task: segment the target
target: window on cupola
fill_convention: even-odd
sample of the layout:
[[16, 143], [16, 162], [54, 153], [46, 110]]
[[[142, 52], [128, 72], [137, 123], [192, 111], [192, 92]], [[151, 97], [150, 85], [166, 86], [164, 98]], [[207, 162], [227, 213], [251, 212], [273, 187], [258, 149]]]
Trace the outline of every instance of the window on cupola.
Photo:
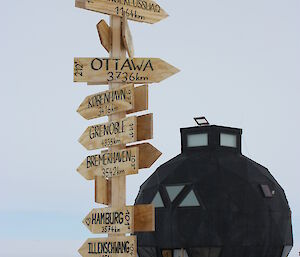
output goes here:
[[194, 147], [207, 146], [208, 144], [208, 134], [206, 133], [199, 133], [197, 134], [191, 134], [187, 135], [187, 147]]

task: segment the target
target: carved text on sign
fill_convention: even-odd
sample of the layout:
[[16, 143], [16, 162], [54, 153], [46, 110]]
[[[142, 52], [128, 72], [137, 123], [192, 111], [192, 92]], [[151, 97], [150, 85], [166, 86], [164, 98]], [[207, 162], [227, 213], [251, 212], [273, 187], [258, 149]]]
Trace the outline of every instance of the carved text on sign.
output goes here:
[[134, 105], [134, 84], [129, 84], [118, 89], [110, 90], [95, 94], [86, 97], [77, 110], [83, 117], [87, 119], [91, 119], [104, 116], [109, 115], [123, 111], [128, 111], [133, 109]]
[[110, 208], [94, 209], [84, 218], [83, 222], [92, 233], [133, 233], [133, 206], [128, 206], [121, 208]]
[[136, 83], [151, 83], [158, 82], [178, 72], [178, 69], [158, 58], [126, 58], [122, 59], [112, 58], [74, 58], [74, 82], [87, 82], [92, 83], [107, 84], [110, 82]]
[[115, 145], [124, 144], [131, 142], [135, 142], [137, 139], [137, 126], [136, 117], [129, 117], [124, 119], [107, 123], [100, 124], [89, 126], [82, 135], [78, 141], [89, 150], [110, 147]]
[[136, 236], [118, 236], [120, 237], [98, 238], [90, 238], [86, 240], [86, 241], [79, 250], [79, 253], [84, 257], [94, 256], [101, 257], [136, 257], [137, 247]]
[[167, 17], [168, 15], [158, 4], [153, 1], [149, 0], [75, 0], [75, 6], [81, 8], [94, 11], [111, 15], [124, 16], [128, 19], [140, 22], [154, 23], [159, 21]]

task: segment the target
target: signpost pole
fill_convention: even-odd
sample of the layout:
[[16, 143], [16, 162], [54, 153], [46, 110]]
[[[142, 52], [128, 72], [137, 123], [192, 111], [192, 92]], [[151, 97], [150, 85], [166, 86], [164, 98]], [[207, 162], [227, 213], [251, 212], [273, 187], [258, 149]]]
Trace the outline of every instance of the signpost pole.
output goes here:
[[[161, 153], [149, 143], [142, 143], [134, 145], [126, 146], [127, 143], [133, 143], [153, 138], [153, 113], [126, 117], [127, 114], [148, 110], [148, 84], [159, 82], [177, 73], [179, 70], [166, 62], [158, 58], [134, 58], [134, 51], [131, 33], [126, 19], [153, 24], [168, 16], [164, 10], [152, 0], [144, 0], [143, 2], [148, 8], [142, 8], [142, 6], [131, 6], [128, 1], [122, 2], [99, 0], [75, 0], [75, 6], [81, 8], [110, 15], [109, 27], [103, 20], [98, 23], [97, 27], [101, 43], [109, 53], [109, 58], [74, 58], [74, 82], [85, 82], [89, 85], [108, 85], [110, 90], [87, 96], [77, 110], [82, 117], [88, 120], [108, 115], [108, 122], [89, 126], [78, 140], [88, 150], [108, 148], [95, 155], [89, 156], [81, 163], [77, 170], [86, 180], [95, 180], [95, 202], [109, 207], [94, 209], [84, 218], [83, 223], [94, 234], [108, 233], [108, 238], [88, 238], [78, 252], [84, 257], [89, 257], [95, 254], [112, 257], [120, 256], [125, 257], [137, 257], [137, 241], [136, 236], [126, 236], [127, 233], [155, 231], [155, 216], [153, 204], [126, 206], [126, 176], [138, 173], [139, 169], [148, 168], [157, 160]], [[125, 244], [127, 251], [120, 251], [116, 248], [109, 250], [104, 245], [108, 243], [113, 244]], [[105, 220], [103, 214], [112, 214], [124, 217], [111, 223]], [[135, 87], [135, 84], [145, 84], [145, 85]], [[131, 58], [126, 58], [126, 53]]]
[[[110, 54], [110, 58], [126, 58], [126, 51], [122, 43], [122, 34], [121, 30], [122, 26], [121, 25], [122, 19], [121, 17], [110, 15], [110, 26], [112, 31], [111, 36], [112, 34], [112, 46]], [[126, 205], [126, 176], [118, 176], [120, 177], [111, 178], [111, 203], [112, 207], [122, 207]], [[127, 112], [123, 112], [116, 114], [114, 114], [109, 117], [110, 121], [125, 118]], [[109, 83], [109, 89], [115, 89], [123, 85], [121, 83]], [[127, 147], [124, 145], [119, 145], [121, 146], [113, 147], [108, 150], [118, 150]]]
[[[121, 17], [110, 15], [110, 24], [112, 40], [111, 39], [112, 44], [110, 54], [110, 58], [126, 58], [126, 51], [122, 43], [122, 38], [121, 25], [122, 19]], [[126, 176], [119, 176], [117, 177], [113, 177], [109, 183], [111, 183], [111, 207], [122, 207], [126, 205]], [[120, 119], [125, 118], [127, 112], [119, 112], [121, 113], [114, 114], [109, 116], [109, 121], [112, 121]], [[100, 194], [101, 190], [101, 183], [98, 181], [104, 178], [100, 177], [96, 177], [95, 182], [95, 191], [96, 199], [98, 194]], [[124, 83], [109, 83], [109, 88], [110, 90], [119, 88]], [[114, 150], [124, 149], [126, 145], [117, 145], [119, 146], [110, 147], [109, 150], [113, 151]]]

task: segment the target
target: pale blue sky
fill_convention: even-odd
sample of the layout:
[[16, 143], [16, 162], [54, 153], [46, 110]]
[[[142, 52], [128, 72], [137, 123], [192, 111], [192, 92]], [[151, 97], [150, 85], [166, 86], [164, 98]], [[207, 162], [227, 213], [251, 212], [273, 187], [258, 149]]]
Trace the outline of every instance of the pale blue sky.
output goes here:
[[[295, 245], [290, 256], [297, 256], [300, 249], [300, 186], [299, 153], [300, 137], [299, 133], [300, 121], [299, 109], [300, 83], [300, 2], [296, 0], [253, 0], [249, 1], [231, 0], [188, 1], [170, 0], [160, 0], [160, 4], [170, 15], [167, 19], [154, 25], [130, 22], [137, 57], [159, 57], [181, 69], [180, 73], [158, 84], [151, 85], [149, 95], [149, 111], [154, 113], [154, 139], [150, 142], [164, 154], [151, 168], [127, 179], [127, 194], [128, 204], [132, 204], [142, 182], [160, 165], [180, 152], [179, 127], [194, 126], [192, 117], [205, 115], [212, 124], [238, 127], [243, 128], [243, 154], [267, 167], [285, 190], [292, 210]], [[102, 17], [108, 21], [108, 16], [74, 8], [74, 0], [30, 1], [15, 0], [1, 3], [0, 25], [1, 29], [0, 53], [1, 87], [0, 101], [1, 117], [0, 140], [1, 177], [0, 198], [0, 256], [9, 257], [21, 256], [54, 256], [59, 257], [80, 256], [76, 251], [90, 234], [80, 221], [95, 205], [93, 199], [93, 183], [84, 180], [75, 170], [88, 153], [77, 140], [87, 126], [106, 119], [86, 121], [75, 111], [86, 95], [103, 90], [105, 86], [91, 87], [73, 83], [73, 57], [106, 57], [107, 53], [99, 43], [96, 25]], [[49, 251], [46, 255], [45, 246]]]

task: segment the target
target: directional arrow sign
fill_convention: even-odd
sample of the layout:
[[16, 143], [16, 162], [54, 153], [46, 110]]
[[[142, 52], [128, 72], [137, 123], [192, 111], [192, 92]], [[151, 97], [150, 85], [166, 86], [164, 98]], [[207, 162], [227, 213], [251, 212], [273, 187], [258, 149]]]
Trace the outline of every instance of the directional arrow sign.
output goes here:
[[111, 90], [96, 94], [91, 95], [85, 98], [77, 110], [83, 117], [87, 119], [91, 119], [104, 116], [109, 115], [116, 113], [133, 109], [134, 105], [134, 88], [133, 84], [129, 84], [131, 85], [124, 86], [117, 89]]
[[91, 95], [85, 98], [79, 107], [77, 111], [80, 115], [86, 119], [91, 119], [101, 117], [107, 115], [111, 115], [120, 112], [126, 111], [135, 112], [142, 111], [148, 109], [148, 86], [144, 85], [144, 86], [134, 88], [133, 83], [125, 86], [112, 90], [105, 91], [100, 93]]
[[112, 45], [112, 41], [111, 43], [112, 38], [111, 33], [111, 29], [107, 23], [106, 24], [105, 20], [101, 20], [97, 25], [98, 34], [100, 39], [100, 41], [102, 45], [107, 51], [108, 52], [110, 52]]
[[124, 16], [122, 19], [122, 36], [123, 42], [128, 54], [128, 56], [132, 58], [134, 55], [134, 49], [132, 37], [129, 27], [128, 22], [126, 17]]
[[84, 218], [83, 223], [92, 233], [134, 233], [133, 223], [134, 215], [133, 216], [134, 210], [134, 206], [127, 206], [122, 208], [108, 208], [94, 209]]
[[137, 242], [135, 236], [119, 236], [121, 237], [98, 238], [91, 238], [86, 240], [86, 241], [78, 251], [82, 257], [95, 257], [93, 256], [102, 257], [137, 257]]
[[140, 22], [155, 23], [167, 17], [168, 15], [158, 4], [153, 1], [149, 0], [142, 0], [144, 1], [136, 0], [117, 0], [119, 1], [113, 0], [76, 0], [75, 5], [76, 7], [98, 12], [110, 15], [114, 15], [122, 17], [126, 15], [128, 19]]
[[109, 82], [140, 83], [152, 83], [159, 82], [171, 76], [179, 71], [179, 70], [166, 62], [158, 58], [132, 58], [122, 59], [100, 58], [74, 58], [74, 82], [83, 82], [103, 84], [108, 84]]
[[94, 209], [86, 216], [82, 222], [91, 232], [96, 234], [103, 233], [123, 233], [121, 234], [147, 231], [155, 231], [155, 210], [153, 204], [147, 204], [145, 205], [126, 206], [121, 208], [102, 208]]
[[101, 152], [101, 154], [89, 156], [81, 163], [77, 170], [80, 174], [88, 180], [91, 180], [95, 178], [95, 176], [102, 176], [108, 178], [123, 175], [129, 175], [138, 173], [139, 165], [139, 151], [138, 147], [128, 147], [128, 148], [121, 150], [109, 152], [107, 151]]
[[116, 145], [124, 144], [133, 142], [137, 141], [137, 120], [136, 116], [132, 116], [134, 117], [130, 117], [120, 120], [114, 121], [107, 123], [90, 126], [88, 127], [79, 139], [79, 141], [87, 150], [92, 150], [100, 148], [104, 148]]
[[94, 125], [88, 127], [79, 139], [79, 141], [85, 148], [89, 150], [93, 150], [101, 148], [105, 148], [117, 145], [131, 143], [137, 141], [145, 140], [153, 138], [153, 114], [146, 114], [148, 115], [136, 116], [128, 117], [123, 119], [101, 124]]
[[88, 156], [80, 165], [77, 170], [82, 176], [88, 180], [95, 179], [95, 176], [103, 176], [109, 178], [122, 175], [126, 175], [137, 174], [139, 169], [147, 168], [151, 167], [154, 162], [161, 156], [161, 152], [154, 147], [148, 143], [145, 143], [137, 145], [131, 146], [121, 150], [115, 151], [104, 151], [99, 154]]

